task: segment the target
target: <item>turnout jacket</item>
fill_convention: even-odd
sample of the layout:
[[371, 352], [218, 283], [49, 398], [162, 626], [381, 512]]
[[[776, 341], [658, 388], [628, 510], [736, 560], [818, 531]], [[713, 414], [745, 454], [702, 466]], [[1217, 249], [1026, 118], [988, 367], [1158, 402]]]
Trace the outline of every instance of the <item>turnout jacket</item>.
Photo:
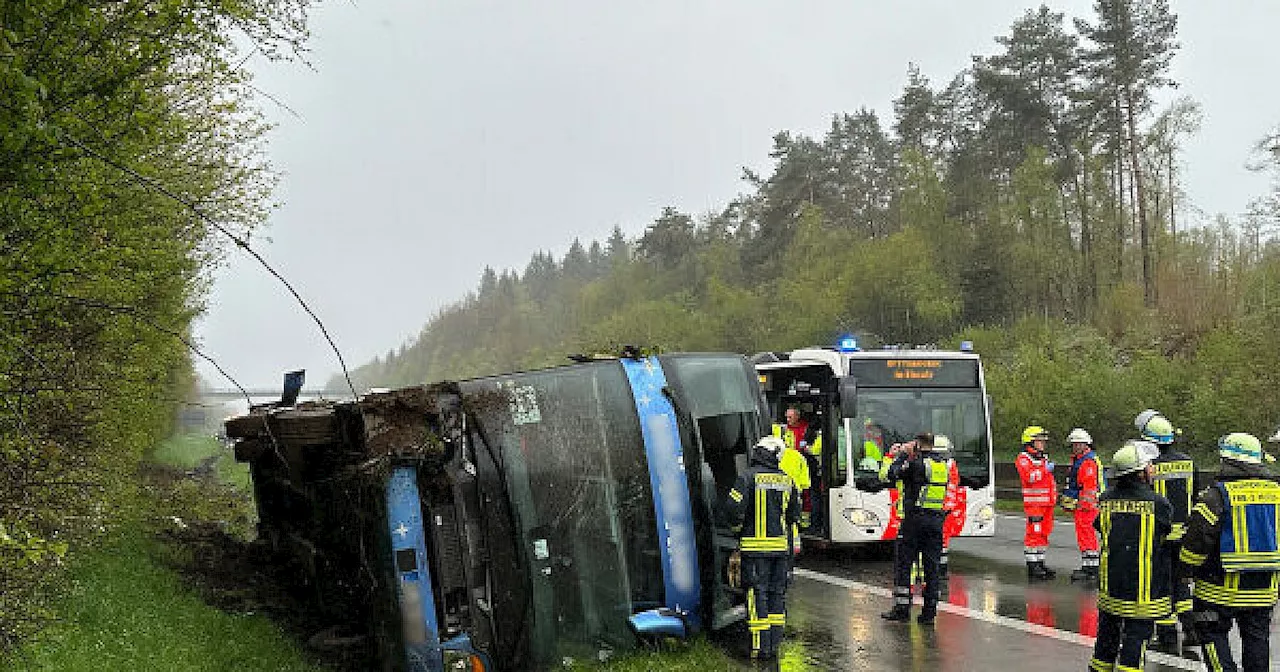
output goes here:
[[776, 458], [767, 450], [757, 447], [753, 449], [750, 468], [738, 478], [729, 494], [726, 510], [727, 522], [740, 539], [740, 550], [745, 554], [774, 555], [785, 556], [791, 552], [795, 527], [800, 517], [801, 509], [799, 493], [792, 478], [781, 469]]
[[1090, 449], [1074, 459], [1067, 480], [1067, 486], [1063, 491], [1063, 500], [1064, 510], [1096, 511], [1099, 495], [1105, 488], [1105, 481], [1101, 464], [1094, 451]]
[[1156, 619], [1171, 613], [1169, 563], [1163, 561], [1163, 541], [1171, 529], [1171, 504], [1149, 485], [1134, 478], [1122, 478], [1099, 498], [1099, 514], [1093, 525], [1100, 532], [1101, 552], [1099, 572], [1098, 609], [1114, 615], [1127, 618]]
[[1277, 579], [1280, 575], [1280, 554], [1277, 550], [1277, 524], [1280, 520], [1280, 485], [1266, 467], [1226, 459], [1214, 484], [1201, 492], [1191, 513], [1179, 558], [1185, 569], [1195, 580], [1193, 595], [1198, 599], [1219, 605], [1240, 608], [1269, 607], [1277, 603]]
[[1155, 473], [1153, 485], [1155, 491], [1167, 498], [1173, 508], [1172, 527], [1168, 541], [1177, 541], [1183, 538], [1193, 503], [1194, 492], [1194, 464], [1190, 456], [1175, 449], [1171, 446], [1161, 446], [1161, 453], [1153, 462]]
[[1034, 455], [1025, 449], [1019, 453], [1015, 463], [1020, 479], [1025, 513], [1029, 515], [1041, 515], [1046, 509], [1051, 510], [1055, 504], [1057, 495], [1056, 483], [1049, 465], [1050, 461], [1046, 455]]

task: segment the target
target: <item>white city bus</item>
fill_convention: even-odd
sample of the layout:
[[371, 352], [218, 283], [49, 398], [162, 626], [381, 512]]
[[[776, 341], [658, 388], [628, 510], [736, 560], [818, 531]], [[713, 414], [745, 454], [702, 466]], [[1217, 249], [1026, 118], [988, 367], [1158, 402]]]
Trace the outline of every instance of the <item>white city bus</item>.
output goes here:
[[822, 431], [822, 454], [811, 462], [811, 525], [804, 534], [806, 541], [840, 545], [887, 541], [896, 537], [898, 520], [892, 506], [893, 490], [878, 487], [878, 471], [883, 454], [892, 444], [909, 440], [922, 431], [946, 435], [953, 443], [952, 454], [961, 476], [984, 487], [968, 489], [963, 536], [993, 536], [995, 526], [993, 461], [989, 403], [980, 359], [966, 341], [959, 352], [895, 347], [870, 351], [859, 350], [856, 339], [845, 337], [834, 347], [815, 347], [784, 353], [762, 353], [753, 358], [774, 424], [783, 424], [786, 408], [794, 406]]

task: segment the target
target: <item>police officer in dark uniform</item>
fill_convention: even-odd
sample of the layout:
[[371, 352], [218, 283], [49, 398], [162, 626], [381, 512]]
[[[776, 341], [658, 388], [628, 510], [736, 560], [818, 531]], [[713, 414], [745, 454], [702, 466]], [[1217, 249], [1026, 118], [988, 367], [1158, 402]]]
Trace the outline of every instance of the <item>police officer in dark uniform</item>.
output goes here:
[[[1168, 500], [1172, 507], [1172, 528], [1161, 556], [1169, 565], [1168, 574], [1173, 577], [1173, 563], [1177, 562], [1182, 541], [1193, 503], [1195, 466], [1191, 457], [1174, 446], [1176, 431], [1171, 422], [1157, 410], [1147, 409], [1135, 417], [1135, 425], [1144, 439], [1157, 445], [1160, 452], [1153, 462], [1153, 489]], [[1189, 617], [1192, 605], [1190, 586], [1185, 582], [1177, 579], [1171, 587], [1173, 610], [1169, 615], [1157, 621], [1157, 642], [1161, 647], [1177, 651], [1177, 623], [1181, 619], [1183, 627], [1183, 645], [1188, 647], [1200, 645]]]
[[882, 476], [887, 483], [900, 482], [903, 517], [895, 553], [894, 584], [894, 606], [890, 611], [882, 613], [882, 617], [891, 621], [907, 621], [910, 617], [912, 566], [918, 555], [922, 559], [925, 587], [923, 595], [924, 606], [917, 620], [924, 625], [934, 623], [940, 593], [939, 568], [943, 542], [944, 504], [950, 475], [946, 461], [932, 458], [934, 436], [925, 432], [906, 444], [895, 444], [890, 451], [894, 459]]
[[1155, 621], [1171, 611], [1169, 564], [1162, 561], [1163, 541], [1171, 528], [1171, 505], [1150, 486], [1154, 475], [1152, 462], [1158, 454], [1157, 446], [1147, 441], [1128, 441], [1113, 456], [1114, 485], [1099, 497], [1099, 513], [1093, 524], [1100, 533], [1100, 563], [1098, 595], [1098, 626], [1094, 652], [1088, 668], [1097, 672], [1127, 671], [1138, 672], [1143, 669], [1146, 647], [1155, 630]]
[[738, 534], [741, 559], [741, 580], [747, 595], [748, 622], [752, 660], [771, 661], [776, 659], [781, 644], [785, 622], [785, 597], [791, 560], [793, 533], [801, 512], [800, 495], [792, 479], [778, 465], [786, 446], [781, 438], [766, 435], [752, 449], [749, 469], [740, 476], [729, 493], [726, 509], [729, 526]]
[[1242, 665], [1244, 672], [1263, 671], [1269, 667], [1269, 626], [1277, 595], [1277, 584], [1280, 579], [1280, 545], [1277, 538], [1276, 522], [1280, 504], [1280, 487], [1275, 475], [1263, 464], [1265, 457], [1258, 438], [1244, 433], [1231, 433], [1218, 441], [1222, 467], [1215, 483], [1200, 494], [1184, 536], [1180, 560], [1194, 579], [1192, 619], [1202, 643], [1204, 659], [1211, 671], [1236, 670], [1228, 639], [1233, 622], [1238, 623], [1242, 649]]

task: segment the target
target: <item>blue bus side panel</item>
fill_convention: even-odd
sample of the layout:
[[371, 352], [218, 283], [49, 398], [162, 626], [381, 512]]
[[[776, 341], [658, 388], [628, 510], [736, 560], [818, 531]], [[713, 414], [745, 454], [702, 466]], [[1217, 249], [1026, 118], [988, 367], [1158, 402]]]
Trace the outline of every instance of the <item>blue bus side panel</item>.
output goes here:
[[640, 360], [621, 359], [634, 395], [647, 456], [655, 507], [665, 588], [665, 606], [687, 614], [687, 619], [695, 629], [700, 627], [700, 578], [692, 508], [685, 471], [683, 451], [674, 407], [662, 391], [667, 384], [665, 375], [656, 356]]
[[425, 541], [422, 506], [414, 467], [397, 467], [392, 471], [386, 490], [389, 532], [392, 548], [392, 560], [395, 572], [406, 658], [409, 672], [438, 672], [444, 668], [432, 584]]

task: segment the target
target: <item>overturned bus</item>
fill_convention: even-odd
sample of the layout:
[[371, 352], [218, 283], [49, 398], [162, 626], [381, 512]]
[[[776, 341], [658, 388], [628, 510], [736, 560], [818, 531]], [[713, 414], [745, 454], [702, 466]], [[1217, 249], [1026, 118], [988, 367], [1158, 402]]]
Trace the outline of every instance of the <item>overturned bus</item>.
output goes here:
[[743, 357], [730, 354], [671, 354], [593, 360], [560, 367], [368, 394], [357, 401], [260, 406], [225, 423], [239, 460], [251, 463], [261, 539], [303, 569], [319, 607], [336, 618], [360, 621], [374, 642], [377, 670], [526, 670], [559, 666], [570, 660], [601, 660], [648, 637], [682, 636], [738, 625], [745, 617], [742, 594], [730, 586], [728, 563], [737, 542], [718, 511], [756, 439], [766, 430], [767, 415], [755, 374]]

